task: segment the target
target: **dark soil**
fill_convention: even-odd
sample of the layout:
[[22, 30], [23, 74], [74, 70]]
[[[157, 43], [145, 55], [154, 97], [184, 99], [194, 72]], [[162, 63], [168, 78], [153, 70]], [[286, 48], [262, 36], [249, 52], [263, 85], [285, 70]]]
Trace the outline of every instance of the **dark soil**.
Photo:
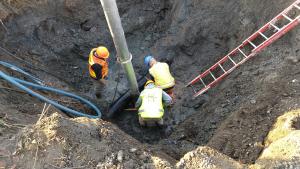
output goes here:
[[[236, 70], [217, 86], [196, 99], [192, 99], [193, 90], [184, 87], [191, 79], [210, 66], [290, 4], [293, 0], [261, 0], [229, 0], [225, 1], [217, 0], [168, 0], [164, 1], [152, 0], [121, 0], [118, 4], [129, 48], [134, 57], [133, 62], [138, 77], [142, 76], [146, 71], [143, 65], [143, 56], [151, 54], [159, 60], [169, 63], [173, 74], [176, 79], [175, 93], [176, 97], [176, 104], [165, 114], [166, 128], [143, 128], [138, 125], [136, 112], [120, 112], [115, 119], [108, 119], [117, 124], [119, 128], [143, 143], [149, 143], [177, 160], [190, 151], [195, 149], [200, 145], [207, 145], [243, 163], [253, 163], [258, 157], [264, 146], [263, 141], [277, 117], [287, 111], [299, 108], [300, 83], [299, 28], [297, 27], [271, 46]], [[0, 25], [0, 46], [21, 59], [12, 56], [0, 49], [0, 60], [7, 61], [24, 68], [29, 72], [41, 78], [49, 85], [76, 93], [91, 100], [99, 106], [105, 116], [108, 106], [112, 101], [118, 78], [118, 72], [120, 72], [119, 86], [117, 90], [117, 98], [127, 89], [127, 82], [121, 68], [116, 61], [116, 54], [100, 3], [96, 0], [30, 1], [6, 1], [0, 2], [0, 18], [5, 25]], [[0, 119], [12, 123], [27, 125], [35, 123], [40, 114], [44, 104], [26, 94], [1, 88], [1, 86], [14, 88], [0, 79]], [[90, 49], [101, 44], [106, 45], [111, 52], [109, 80], [106, 85], [101, 85], [88, 77], [87, 58]], [[14, 127], [0, 126], [0, 135], [1, 145], [12, 145], [3, 149], [13, 152], [14, 142], [10, 141], [20, 129]], [[50, 112], [60, 111], [51, 107]], [[57, 99], [62, 98], [48, 94]]]

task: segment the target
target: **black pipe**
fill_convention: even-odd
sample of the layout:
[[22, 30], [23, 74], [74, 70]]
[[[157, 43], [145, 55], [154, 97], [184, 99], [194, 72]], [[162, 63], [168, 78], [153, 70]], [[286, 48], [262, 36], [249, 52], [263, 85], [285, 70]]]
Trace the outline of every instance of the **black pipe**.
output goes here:
[[[125, 109], [131, 102], [135, 102], [137, 98], [132, 96], [131, 95], [130, 90], [128, 90], [123, 94], [115, 101], [110, 105], [109, 110], [107, 114], [105, 114], [107, 118], [113, 118], [116, 113], [121, 111]], [[138, 83], [139, 91], [143, 90], [145, 84], [147, 80], [146, 75], [144, 76], [138, 80]]]

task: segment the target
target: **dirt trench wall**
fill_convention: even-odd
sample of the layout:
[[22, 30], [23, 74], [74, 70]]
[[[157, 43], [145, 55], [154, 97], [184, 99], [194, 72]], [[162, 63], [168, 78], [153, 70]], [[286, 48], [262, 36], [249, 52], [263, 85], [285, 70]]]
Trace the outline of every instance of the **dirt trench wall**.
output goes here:
[[[1, 46], [11, 51], [22, 59], [19, 65], [24, 64], [24, 61], [49, 72], [55, 72], [51, 75], [33, 71], [50, 84], [54, 84], [58, 87], [65, 88], [69, 90], [73, 90], [93, 99], [101, 107], [105, 109], [112, 100], [117, 83], [118, 71], [120, 75], [121, 82], [117, 94], [117, 98], [127, 87], [127, 83], [123, 71], [118, 70], [122, 68], [116, 63], [116, 53], [114, 49], [113, 44], [104, 16], [100, 2], [96, 0], [83, 1], [79, 0], [72, 1], [68, 0], [50, 1], [5, 1], [0, 3], [10, 13], [4, 16], [5, 26], [8, 32], [1, 26], [0, 30], [1, 32]], [[163, 24], [155, 23], [164, 17], [164, 11], [168, 6], [168, 1], [125, 1], [118, 1], [119, 10], [124, 27], [125, 33], [131, 35], [134, 31], [139, 31], [143, 32], [147, 26], [154, 23], [157, 29], [163, 29]], [[108, 47], [111, 52], [110, 65], [109, 80], [107, 85], [101, 85], [91, 79], [88, 74], [87, 63], [87, 58], [90, 50], [99, 45], [104, 45]], [[14, 62], [19, 62], [14, 58], [8, 56], [2, 58], [9, 59]], [[145, 37], [137, 34], [138, 38], [143, 38]], [[94, 95], [97, 90], [98, 96]]]
[[[185, 154], [187, 150], [191, 150], [200, 145], [207, 144], [228, 155], [245, 163], [254, 162], [263, 148], [262, 142], [278, 115], [286, 111], [297, 107], [298, 93], [296, 88], [299, 85], [297, 81], [299, 68], [299, 55], [298, 51], [299, 39], [299, 29], [296, 28], [254, 58], [243, 65], [206, 94], [195, 100], [190, 99], [193, 92], [182, 86], [192, 79], [191, 75], [204, 70], [213, 64], [230, 50], [234, 48], [247, 37], [292, 3], [292, 1], [253, 1], [200, 1], [174, 1], [179, 5], [171, 11], [177, 11], [183, 15], [173, 15], [183, 19], [175, 19], [173, 24], [168, 31], [169, 35], [157, 42], [155, 48], [163, 57], [169, 56], [172, 63], [171, 67], [176, 77], [177, 83], [176, 90], [178, 97], [177, 104], [181, 105], [172, 109], [171, 119], [187, 119], [176, 127], [171, 137], [162, 141], [163, 149], [177, 159]], [[183, 49], [194, 53], [186, 53]], [[224, 128], [221, 124], [225, 124]]]

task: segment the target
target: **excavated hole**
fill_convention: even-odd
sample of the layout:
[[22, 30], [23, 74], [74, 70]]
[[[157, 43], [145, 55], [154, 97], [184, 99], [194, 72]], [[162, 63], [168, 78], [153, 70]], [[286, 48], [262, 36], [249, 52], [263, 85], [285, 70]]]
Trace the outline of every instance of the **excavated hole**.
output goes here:
[[[174, 70], [175, 78], [182, 80], [177, 85], [183, 85], [204, 67], [211, 65], [229, 50], [239, 44], [239, 40], [248, 36], [255, 30], [250, 30], [246, 33], [241, 32], [246, 26], [234, 22], [240, 19], [239, 14], [248, 10], [235, 9], [235, 11], [222, 11], [218, 8], [210, 7], [207, 12], [211, 12], [199, 22], [195, 14], [190, 18], [188, 23], [184, 21], [184, 17], [189, 13], [180, 10], [177, 14], [179, 18], [174, 23], [176, 28], [168, 30], [170, 25], [163, 13], [173, 12], [170, 9], [162, 8], [161, 11], [154, 11], [153, 15], [159, 15], [155, 18], [150, 18], [146, 25], [142, 25], [146, 18], [137, 18], [142, 23], [126, 22], [126, 16], [123, 12], [124, 27], [130, 30], [126, 34], [130, 50], [135, 54], [138, 61], [135, 60], [136, 72], [141, 73], [143, 65], [140, 57], [151, 52], [150, 47], [156, 52], [162, 45], [166, 50], [161, 51], [161, 60], [170, 60], [175, 63], [171, 67], [180, 68]], [[64, 18], [59, 15], [55, 17], [51, 15], [46, 17], [35, 26], [27, 26], [28, 30], [23, 32], [19, 27], [4, 40], [8, 41], [6, 47], [13, 49], [17, 46], [21, 46], [21, 51], [25, 50], [25, 60], [32, 60], [41, 67], [63, 78], [73, 90], [85, 94], [90, 92], [94, 82], [87, 76], [87, 59], [88, 51], [99, 43], [106, 44], [110, 49], [114, 49], [105, 22], [97, 17], [92, 18], [88, 15], [75, 21]], [[189, 101], [191, 95], [178, 90], [179, 103], [172, 111], [166, 110], [166, 127], [161, 128], [157, 127], [149, 128], [141, 127], [138, 122], [137, 112], [125, 110], [117, 114], [115, 118], [109, 120], [118, 125], [120, 129], [143, 143], [158, 144], [161, 139], [169, 139], [174, 151], [168, 152], [171, 156], [180, 157], [186, 152], [191, 150], [190, 146], [206, 145], [216, 132], [219, 126], [226, 120], [230, 113], [237, 109], [236, 105], [244, 98], [243, 92], [235, 93], [237, 89], [233, 88], [234, 83], [230, 83], [233, 93], [228, 92], [228, 97], [221, 98], [205, 110], [200, 108], [208, 101]], [[236, 159], [244, 159], [244, 162], [253, 162], [256, 157], [242, 156], [252, 151], [251, 147], [248, 152], [234, 153], [234, 147], [224, 141], [224, 146], [218, 150]], [[31, 10], [28, 14], [10, 21], [8, 25], [14, 29], [15, 21], [20, 25], [24, 24], [22, 19], [31, 17], [35, 12]], [[105, 103], [97, 103], [101, 99], [107, 99], [101, 93], [86, 94], [95, 100], [98, 105], [108, 105]], [[227, 72], [235, 64], [230, 60], [226, 60], [221, 64]], [[234, 62], [238, 63], [245, 57], [239, 53], [230, 55]], [[198, 114], [203, 115], [189, 120], [188, 124], [176, 128], [179, 124], [184, 123], [191, 114]], [[249, 43], [241, 49], [247, 56], [253, 48]], [[185, 66], [185, 61], [178, 56], [188, 57], [193, 62]], [[216, 77], [221, 76], [223, 70], [217, 69], [212, 72]], [[212, 77], [208, 76], [202, 80], [207, 84], [213, 81]], [[165, 44], [155, 44], [160, 38], [167, 38]], [[277, 30], [271, 29], [264, 33], [268, 37]], [[287, 15], [292, 18], [300, 12], [296, 10]], [[298, 118], [293, 125], [297, 130], [300, 126], [299, 119]], [[37, 44], [40, 51], [28, 53]], [[257, 22], [251, 19], [253, 12], [244, 17], [252, 22]], [[181, 7], [187, 10], [198, 3], [196, 1], [195, 4]], [[242, 123], [231, 125], [240, 130]], [[62, 82], [55, 80], [51, 81], [60, 87]], [[178, 132], [175, 138], [170, 138], [170, 133]], [[188, 53], [180, 49], [190, 49], [195, 53]], [[248, 86], [239, 84], [243, 90], [247, 91]], [[116, 67], [114, 59], [110, 65], [111, 69]], [[258, 44], [263, 40], [260, 36], [254, 44]], [[110, 80], [117, 77], [116, 73], [112, 73]], [[172, 36], [168, 37], [164, 33], [170, 31]], [[205, 10], [198, 4], [200, 8], [192, 12]], [[101, 39], [95, 38], [95, 34], [100, 34]], [[238, 1], [229, 1], [238, 6]], [[133, 108], [133, 101], [127, 108]], [[257, 124], [248, 122], [250, 127]], [[186, 144], [176, 144], [183, 140]], [[223, 89], [215, 92], [223, 93], [224, 85]], [[236, 37], [232, 37], [233, 34], [240, 34]], [[227, 28], [215, 24], [220, 23]], [[179, 34], [187, 30], [187, 34]], [[165, 59], [172, 55], [173, 59]], [[194, 86], [199, 89], [204, 86]], [[235, 135], [237, 131], [233, 131], [231, 134]], [[159, 24], [166, 21], [168, 24]], [[182, 23], [190, 24], [195, 23], [187, 26]], [[178, 29], [176, 24], [181, 24]], [[202, 12], [196, 15], [202, 16]], [[169, 43], [175, 46], [169, 47]], [[113, 86], [108, 90], [114, 90]], [[129, 5], [125, 3], [124, 8]], [[278, 23], [279, 26], [285, 23]], [[16, 35], [26, 35], [25, 37]], [[226, 15], [228, 20], [224, 19]], [[135, 27], [129, 27], [135, 24]], [[209, 98], [212, 100], [217, 98]]]

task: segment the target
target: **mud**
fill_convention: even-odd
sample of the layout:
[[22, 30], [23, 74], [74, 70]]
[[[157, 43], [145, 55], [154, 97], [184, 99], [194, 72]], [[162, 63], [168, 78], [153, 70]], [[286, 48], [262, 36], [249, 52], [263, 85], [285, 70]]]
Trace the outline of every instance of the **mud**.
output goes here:
[[[277, 42], [236, 70], [221, 83], [202, 96], [192, 101], [192, 90], [184, 87], [188, 81], [214, 63], [230, 50], [237, 46], [243, 40], [290, 4], [292, 0], [261, 1], [257, 0], [230, 0], [226, 1], [216, 0], [206, 0], [202, 1], [188, 0], [147, 1], [143, 0], [121, 0], [118, 4], [129, 48], [134, 57], [133, 62], [138, 77], [144, 75], [146, 71], [143, 65], [143, 56], [151, 54], [160, 60], [169, 63], [172, 73], [176, 79], [175, 93], [176, 97], [176, 103], [165, 115], [166, 127], [149, 129], [140, 127], [137, 123], [137, 112], [131, 111], [120, 112], [115, 119], [105, 119], [119, 126], [116, 132], [120, 129], [133, 137], [143, 144], [150, 144], [156, 151], [168, 154], [171, 159], [180, 160], [187, 152], [195, 150], [199, 146], [208, 146], [244, 164], [252, 164], [257, 160], [264, 148], [268, 145], [264, 140], [278, 117], [291, 110], [295, 110], [299, 108], [300, 81], [299, 70], [299, 31], [297, 27]], [[100, 107], [104, 117], [108, 107], [112, 103], [115, 90], [118, 98], [127, 88], [127, 82], [120, 66], [116, 60], [116, 54], [99, 1], [95, 0], [80, 1], [80, 0], [43, 1], [7, 0], [0, 2], [0, 18], [3, 24], [0, 23], [0, 47], [10, 51], [12, 55], [0, 49], [0, 58], [25, 68], [26, 70], [42, 79], [49, 85], [71, 91], [91, 100]], [[30, 96], [13, 90], [8, 90], [1, 87], [13, 87], [0, 79], [0, 105], [1, 112], [0, 117], [4, 124], [22, 124], [13, 126], [5, 125], [0, 126], [1, 133], [0, 138], [5, 150], [13, 153], [17, 140], [16, 135], [22, 127], [33, 124], [37, 121], [44, 105]], [[111, 52], [109, 79], [105, 85], [95, 82], [88, 76], [87, 57], [90, 49], [101, 44], [106, 45]], [[65, 99], [47, 93], [47, 95], [59, 100], [66, 101]], [[60, 111], [51, 107], [48, 114]], [[133, 102], [127, 106], [132, 109]], [[69, 104], [76, 107], [77, 104]]]

